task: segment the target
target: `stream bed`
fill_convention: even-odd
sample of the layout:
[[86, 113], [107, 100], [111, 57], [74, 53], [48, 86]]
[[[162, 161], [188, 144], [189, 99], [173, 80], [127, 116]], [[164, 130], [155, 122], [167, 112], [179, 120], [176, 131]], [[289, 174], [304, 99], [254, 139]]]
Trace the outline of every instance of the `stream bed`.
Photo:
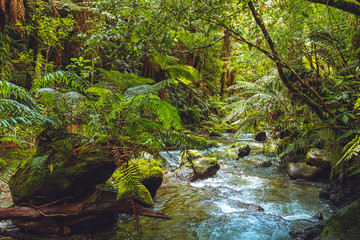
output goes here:
[[[140, 217], [141, 231], [136, 231], [133, 219], [127, 216], [120, 216], [114, 234], [111, 239], [143, 239], [200, 240], [261, 239], [292, 239], [289, 234], [291, 227], [302, 221], [301, 219], [309, 220], [319, 212], [322, 212], [325, 218], [329, 215], [330, 211], [327, 205], [320, 202], [319, 193], [324, 184], [320, 181], [290, 180], [285, 170], [275, 166], [260, 168], [254, 167], [257, 162], [271, 159], [261, 155], [263, 144], [253, 141], [253, 134], [245, 134], [236, 141], [250, 144], [251, 150], [250, 155], [240, 159], [220, 160], [221, 168], [213, 177], [203, 180], [198, 180], [191, 183], [179, 181], [172, 171], [168, 171], [164, 178], [164, 182], [157, 193], [154, 210], [162, 212], [170, 216], [172, 220], [154, 219]], [[180, 151], [171, 151], [169, 156], [165, 151], [162, 155], [166, 158], [170, 168], [175, 168], [180, 162]], [[224, 145], [220, 147], [208, 150], [216, 153], [223, 151], [231, 145], [229, 138], [216, 139]], [[260, 206], [265, 211], [255, 211], [251, 206]]]

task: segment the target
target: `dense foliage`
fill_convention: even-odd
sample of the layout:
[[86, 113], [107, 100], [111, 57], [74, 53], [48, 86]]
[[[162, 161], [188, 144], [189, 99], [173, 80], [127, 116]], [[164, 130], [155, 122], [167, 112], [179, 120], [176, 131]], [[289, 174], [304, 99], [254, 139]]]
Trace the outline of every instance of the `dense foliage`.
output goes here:
[[[1, 143], [32, 144], [40, 131], [47, 128], [62, 128], [85, 135], [91, 140], [102, 138], [120, 141], [125, 146], [130, 146], [136, 151], [153, 149], [154, 153], [167, 146], [177, 146], [183, 149], [202, 145], [198, 140], [179, 134], [180, 130], [204, 128], [223, 131], [230, 128], [237, 130], [235, 135], [245, 131], [271, 130], [279, 140], [278, 154], [284, 162], [298, 160], [312, 147], [329, 149], [332, 153], [332, 168], [335, 175], [350, 174], [360, 171], [359, 150], [359, 67], [360, 53], [359, 16], [357, 4], [344, 1], [340, 7], [331, 3], [324, 5], [322, 1], [225, 1], [221, 0], [191, 1], [98, 0], [87, 2], [63, 0], [55, 2], [18, 0], [10, 1], [2, 0], [0, 7], [0, 40], [1, 44], [0, 61], [0, 109]], [[296, 159], [285, 157], [294, 154]]]

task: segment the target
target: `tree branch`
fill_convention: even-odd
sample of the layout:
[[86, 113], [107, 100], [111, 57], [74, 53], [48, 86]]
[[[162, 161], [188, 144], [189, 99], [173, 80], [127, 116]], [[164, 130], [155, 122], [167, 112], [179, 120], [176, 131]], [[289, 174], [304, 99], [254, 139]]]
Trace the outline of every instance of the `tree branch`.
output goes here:
[[307, 0], [307, 1], [315, 3], [323, 4], [324, 5], [331, 6], [338, 9], [360, 16], [360, 3], [355, 0]]

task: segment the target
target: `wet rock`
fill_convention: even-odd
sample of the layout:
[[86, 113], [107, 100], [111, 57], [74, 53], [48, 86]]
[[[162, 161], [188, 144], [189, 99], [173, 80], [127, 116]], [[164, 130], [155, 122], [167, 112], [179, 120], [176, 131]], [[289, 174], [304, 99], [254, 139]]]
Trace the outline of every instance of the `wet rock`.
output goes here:
[[194, 181], [198, 179], [205, 179], [210, 177], [216, 174], [216, 172], [220, 169], [220, 165], [217, 160], [216, 158], [201, 157], [196, 159], [192, 160], [193, 165], [189, 162], [188, 162], [183, 166], [182, 166], [174, 172], [178, 178], [184, 181]]
[[38, 138], [36, 152], [33, 157], [22, 162], [18, 167], [15, 173], [9, 181], [9, 185], [13, 200], [16, 203], [28, 202], [37, 205], [51, 202], [64, 197], [78, 198], [85, 194], [97, 184], [105, 182], [111, 175], [116, 167], [111, 152], [107, 147], [107, 143], [104, 141], [94, 142], [90, 143], [80, 135], [72, 134], [62, 130], [50, 130], [42, 133]]
[[291, 228], [291, 232], [289, 234], [292, 238], [293, 239], [312, 240], [319, 236], [321, 233], [323, 229], [324, 225], [324, 221], [314, 221], [299, 219], [301, 220], [295, 220], [295, 222]]
[[272, 164], [271, 160], [266, 160], [268, 161], [263, 161], [256, 163], [256, 164], [255, 166], [259, 168], [263, 168], [272, 166]]
[[321, 174], [323, 169], [319, 167], [307, 165], [307, 164], [303, 162], [298, 162], [300, 163], [290, 163], [288, 166], [287, 171], [290, 178], [297, 179], [308, 179], [308, 180], [320, 178]]
[[329, 168], [331, 167], [328, 153], [324, 150], [321, 150], [317, 148], [313, 148], [309, 150], [306, 156], [306, 162], [310, 165], [316, 166], [324, 168]]
[[238, 207], [246, 209], [250, 211], [258, 212], [262, 212], [265, 211], [261, 206], [249, 203], [238, 203], [238, 205], [237, 203]]
[[344, 175], [343, 180], [337, 179], [328, 183], [328, 184], [325, 188], [321, 190], [319, 196], [321, 200], [329, 204], [332, 209], [337, 209], [342, 208], [349, 204], [360, 197], [360, 174], [356, 174], [348, 177]]
[[211, 137], [223, 137], [223, 134], [219, 132], [215, 131], [211, 131], [209, 135]]
[[355, 239], [359, 239], [360, 235], [360, 198], [351, 204], [340, 212], [331, 216], [327, 221], [326, 219], [325, 225], [318, 239], [327, 240], [333, 239], [342, 240]]
[[266, 133], [265, 131], [259, 131], [261, 132], [257, 132], [255, 135], [255, 140], [257, 141], [264, 142], [266, 139], [267, 138]]
[[240, 147], [238, 150], [237, 154], [239, 158], [242, 158], [249, 155], [250, 151], [251, 150], [249, 145], [245, 145], [245, 146]]

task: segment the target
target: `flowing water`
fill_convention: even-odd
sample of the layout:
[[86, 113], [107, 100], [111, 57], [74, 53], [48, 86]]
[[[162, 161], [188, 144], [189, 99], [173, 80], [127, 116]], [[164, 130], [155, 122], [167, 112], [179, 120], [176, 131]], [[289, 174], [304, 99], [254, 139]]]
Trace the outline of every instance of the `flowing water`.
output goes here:
[[[120, 216], [114, 236], [110, 239], [168, 239], [174, 240], [211, 239], [215, 240], [246, 239], [252, 240], [279, 239], [291, 239], [289, 233], [293, 225], [301, 219], [311, 219], [317, 212], [322, 212], [326, 217], [329, 213], [328, 207], [320, 202], [318, 195], [323, 183], [297, 180], [290, 180], [285, 171], [275, 166], [264, 168], [256, 168], [255, 163], [270, 159], [260, 154], [263, 144], [253, 141], [253, 134], [245, 134], [237, 142], [247, 142], [251, 148], [250, 155], [239, 160], [231, 159], [226, 160], [220, 159], [221, 167], [217, 174], [205, 180], [199, 180], [192, 183], [180, 182], [170, 170], [165, 176], [164, 182], [157, 193], [154, 210], [162, 212], [170, 216], [172, 220], [154, 219], [140, 217], [141, 231], [136, 233], [133, 219], [127, 216]], [[162, 153], [168, 162], [170, 168], [175, 168], [180, 162], [180, 151], [170, 151], [171, 156], [167, 153]], [[209, 150], [220, 153], [230, 146], [229, 139], [216, 139], [225, 145]], [[265, 210], [261, 212], [254, 210], [255, 205], [261, 206]]]

